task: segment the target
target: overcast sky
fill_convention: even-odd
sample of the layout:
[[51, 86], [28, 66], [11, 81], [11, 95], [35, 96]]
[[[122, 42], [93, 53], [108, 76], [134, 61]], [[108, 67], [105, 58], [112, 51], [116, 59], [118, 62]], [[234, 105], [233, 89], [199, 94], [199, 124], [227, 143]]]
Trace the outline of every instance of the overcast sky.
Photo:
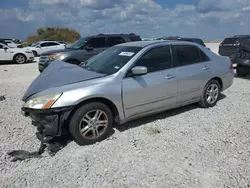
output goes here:
[[177, 36], [198, 37], [205, 39], [221, 39], [225, 37], [237, 34], [250, 34], [250, 0], [0, 0], [0, 37], [7, 37], [24, 39], [29, 35], [35, 33], [37, 27], [44, 26], [53, 26], [68, 27], [76, 29], [83, 36], [100, 33], [135, 33], [141, 35], [141, 37]]

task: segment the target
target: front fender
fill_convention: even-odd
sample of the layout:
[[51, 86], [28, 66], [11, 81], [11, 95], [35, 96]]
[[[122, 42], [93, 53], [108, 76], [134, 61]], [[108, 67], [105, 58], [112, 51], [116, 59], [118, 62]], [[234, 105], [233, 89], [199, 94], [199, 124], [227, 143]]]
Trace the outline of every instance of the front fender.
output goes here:
[[99, 98], [106, 99], [112, 102], [116, 107], [121, 117], [119, 118], [123, 119], [123, 110], [121, 94], [121, 84], [117, 83], [114, 83], [106, 85], [99, 84], [91, 86], [81, 88], [64, 92], [62, 96], [58, 99], [52, 107], [53, 108], [57, 108], [71, 106], [75, 106], [87, 100], [92, 99]]

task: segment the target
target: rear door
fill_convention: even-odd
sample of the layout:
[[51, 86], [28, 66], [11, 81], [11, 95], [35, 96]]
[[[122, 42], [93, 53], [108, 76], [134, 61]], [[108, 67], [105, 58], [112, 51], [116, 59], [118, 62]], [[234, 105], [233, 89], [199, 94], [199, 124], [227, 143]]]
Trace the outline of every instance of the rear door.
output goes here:
[[147, 75], [137, 76], [129, 76], [131, 69], [123, 80], [122, 83], [123, 98], [124, 110], [126, 118], [132, 117], [138, 115], [149, 112], [155, 111], [170, 106], [175, 105], [176, 101], [175, 97], [177, 93], [177, 81], [175, 76], [176, 74], [176, 68], [173, 68], [172, 65], [171, 55], [169, 46], [161, 46], [152, 48], [148, 51], [138, 59], [132, 67], [139, 66], [143, 66], [147, 67], [148, 71]]
[[178, 94], [177, 103], [188, 101], [200, 97], [203, 89], [205, 85], [210, 79], [212, 77], [213, 73], [212, 65], [210, 60], [202, 50], [196, 46], [192, 45], [172, 45], [172, 49], [174, 62], [174, 66], [179, 68], [178, 69]]

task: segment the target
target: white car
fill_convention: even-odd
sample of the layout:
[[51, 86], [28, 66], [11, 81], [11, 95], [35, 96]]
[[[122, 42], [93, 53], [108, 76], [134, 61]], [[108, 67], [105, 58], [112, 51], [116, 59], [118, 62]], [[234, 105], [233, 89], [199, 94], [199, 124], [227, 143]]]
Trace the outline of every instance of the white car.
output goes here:
[[21, 64], [29, 61], [33, 61], [34, 60], [34, 56], [33, 52], [23, 48], [11, 48], [4, 44], [0, 43], [0, 62], [14, 62], [18, 64]]
[[45, 52], [52, 51], [52, 50], [56, 50], [65, 49], [66, 44], [62, 44], [56, 41], [43, 41], [35, 43], [28, 47], [26, 47], [23, 49], [30, 50], [34, 53], [35, 56], [38, 56]]

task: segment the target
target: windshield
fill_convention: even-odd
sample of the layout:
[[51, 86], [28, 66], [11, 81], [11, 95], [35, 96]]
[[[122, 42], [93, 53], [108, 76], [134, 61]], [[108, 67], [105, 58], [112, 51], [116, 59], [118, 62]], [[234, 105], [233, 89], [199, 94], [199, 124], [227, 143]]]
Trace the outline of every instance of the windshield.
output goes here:
[[38, 45], [40, 43], [35, 43], [31, 44], [32, 47], [34, 47]]
[[68, 44], [66, 47], [66, 48], [71, 49], [78, 49], [82, 47], [87, 41], [88, 43], [89, 38], [87, 37], [83, 38], [82, 38], [71, 44]]
[[141, 47], [118, 46], [114, 46], [93, 57], [87, 61], [84, 65], [80, 65], [80, 66], [89, 70], [108, 75], [113, 74], [119, 71], [128, 61], [142, 49]]

